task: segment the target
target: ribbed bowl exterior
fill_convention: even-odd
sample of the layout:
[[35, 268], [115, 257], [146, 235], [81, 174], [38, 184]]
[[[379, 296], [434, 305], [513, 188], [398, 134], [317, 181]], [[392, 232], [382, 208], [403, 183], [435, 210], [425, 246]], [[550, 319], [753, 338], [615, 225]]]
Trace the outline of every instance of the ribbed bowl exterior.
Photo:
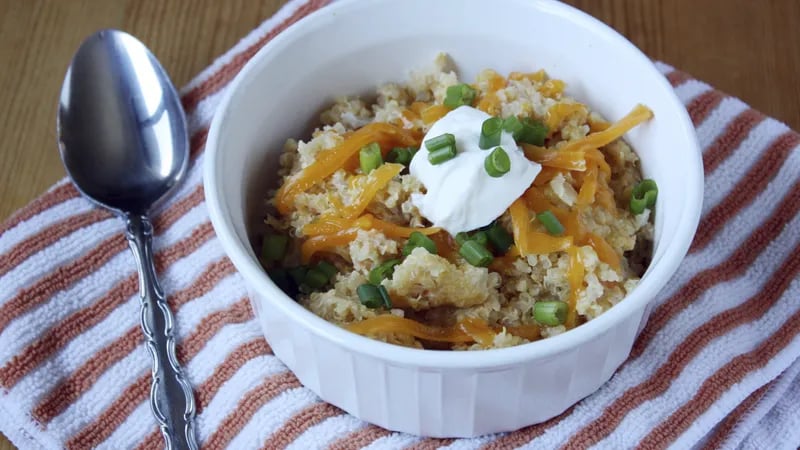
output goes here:
[[406, 366], [348, 350], [334, 342], [319, 336], [270, 305], [270, 300], [251, 289], [249, 294], [263, 331], [274, 352], [294, 373], [302, 383], [326, 401], [357, 417], [390, 430], [435, 437], [473, 437], [485, 434], [514, 430], [555, 417], [581, 399], [595, 391], [608, 380], [628, 356], [643, 319], [643, 313], [633, 314], [617, 327], [608, 330], [586, 344], [546, 358], [532, 359], [524, 363], [488, 370]]

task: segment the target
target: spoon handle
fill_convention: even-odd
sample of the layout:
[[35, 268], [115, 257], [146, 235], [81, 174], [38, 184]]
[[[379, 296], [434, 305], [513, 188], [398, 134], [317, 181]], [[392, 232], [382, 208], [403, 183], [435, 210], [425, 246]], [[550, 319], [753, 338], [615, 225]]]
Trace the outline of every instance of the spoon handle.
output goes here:
[[174, 318], [170, 310], [156, 276], [152, 251], [152, 242], [153, 228], [147, 216], [131, 214], [125, 217], [127, 228], [126, 234], [138, 268], [141, 303], [141, 323], [147, 347], [153, 359], [151, 394], [151, 408], [166, 442], [166, 449], [197, 449], [194, 433], [194, 425], [195, 405], [192, 390], [179, 365], [175, 351], [175, 341], [173, 332]]

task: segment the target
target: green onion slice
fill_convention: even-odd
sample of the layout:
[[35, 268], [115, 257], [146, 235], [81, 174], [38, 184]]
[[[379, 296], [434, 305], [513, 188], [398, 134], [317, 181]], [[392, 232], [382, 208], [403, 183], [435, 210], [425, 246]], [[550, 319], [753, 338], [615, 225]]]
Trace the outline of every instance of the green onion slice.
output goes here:
[[559, 236], [563, 234], [565, 230], [563, 226], [554, 214], [550, 210], [545, 210], [544, 212], [537, 214], [537, 218], [543, 225], [549, 234], [556, 236]]
[[338, 272], [335, 266], [329, 262], [323, 260], [318, 263], [316, 267], [321, 271], [327, 276], [329, 280], [333, 278]]
[[425, 141], [424, 144], [428, 151], [432, 152], [436, 150], [448, 147], [452, 147], [455, 148], [456, 143], [455, 136], [450, 133], [444, 133], [444, 134], [431, 138]]
[[481, 133], [479, 141], [479, 147], [482, 149], [488, 149], [500, 145], [501, 137], [503, 129], [503, 120], [498, 117], [491, 117], [483, 122], [481, 129]]
[[509, 172], [511, 166], [511, 162], [509, 157], [505, 150], [501, 147], [496, 147], [486, 158], [484, 164], [485, 169], [488, 174], [493, 177], [500, 177]]
[[368, 275], [368, 279], [371, 283], [376, 285], [380, 284], [382, 280], [391, 278], [393, 274], [396, 265], [401, 263], [401, 259], [392, 259], [382, 263], [371, 270]]
[[528, 118], [521, 120], [522, 128], [513, 135], [516, 141], [530, 144], [540, 146], [544, 145], [548, 130], [546, 126], [542, 123]]
[[307, 267], [303, 266], [298, 266], [291, 268], [287, 269], [287, 272], [294, 282], [296, 286], [302, 285], [306, 275]]
[[544, 325], [551, 326], [556, 326], [561, 325], [565, 322], [567, 314], [567, 303], [560, 301], [539, 301], [534, 304], [534, 309], [533, 314], [536, 321]]
[[360, 301], [363, 305], [369, 308], [380, 308], [384, 303], [383, 299], [378, 287], [372, 284], [363, 284], [358, 286], [356, 291]]
[[449, 147], [440, 148], [436, 150], [429, 152], [428, 157], [429, 162], [433, 165], [441, 164], [451, 159], [455, 158], [457, 154], [455, 146], [447, 146]]
[[377, 287], [382, 303], [387, 309], [391, 309], [392, 307], [392, 302], [387, 290], [383, 285], [378, 285]]
[[489, 244], [487, 232], [483, 231], [477, 231], [472, 234], [470, 241], [471, 240], [472, 240], [485, 247]]
[[374, 142], [361, 148], [359, 154], [359, 160], [361, 169], [364, 174], [367, 174], [378, 167], [383, 164], [381, 149], [378, 143]]
[[463, 245], [466, 241], [470, 239], [470, 236], [465, 232], [460, 232], [455, 235], [455, 240], [458, 245]]
[[425, 248], [430, 254], [438, 254], [438, 249], [434, 241], [420, 232], [416, 231], [411, 233], [407, 242], [403, 247], [402, 252], [404, 256], [408, 256], [415, 248], [420, 247]]
[[505, 118], [503, 122], [503, 129], [513, 135], [516, 141], [516, 135], [523, 129], [523, 125], [521, 121], [515, 116], [510, 116]]
[[261, 256], [264, 262], [271, 262], [280, 261], [284, 256], [288, 247], [289, 237], [281, 234], [266, 234], [263, 239], [261, 252]]
[[467, 240], [459, 249], [459, 254], [467, 260], [471, 265], [479, 267], [486, 267], [492, 262], [493, 257], [487, 248], [475, 240]]
[[444, 105], [451, 109], [454, 109], [463, 105], [471, 105], [476, 97], [476, 90], [467, 84], [463, 83], [450, 86], [447, 89], [444, 101]]
[[493, 248], [499, 253], [504, 254], [508, 251], [513, 244], [513, 236], [504, 229], [501, 225], [495, 222], [486, 230], [486, 234]]
[[325, 286], [328, 282], [329, 278], [325, 272], [317, 267], [313, 267], [307, 271], [303, 281], [303, 284], [314, 290], [319, 289]]
[[630, 209], [633, 214], [640, 214], [647, 208], [652, 209], [655, 205], [657, 199], [658, 189], [655, 181], [651, 179], [644, 179], [633, 188], [631, 195]]
[[390, 162], [402, 164], [408, 167], [413, 157], [415, 152], [413, 148], [409, 147], [394, 147], [388, 152], [386, 160]]

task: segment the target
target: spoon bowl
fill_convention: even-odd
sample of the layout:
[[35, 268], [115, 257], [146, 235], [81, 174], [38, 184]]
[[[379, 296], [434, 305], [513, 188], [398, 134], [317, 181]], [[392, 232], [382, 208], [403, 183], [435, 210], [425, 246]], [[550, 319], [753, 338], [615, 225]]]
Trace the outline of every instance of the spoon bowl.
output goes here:
[[188, 163], [189, 147], [184, 116], [178, 95], [161, 65], [143, 44], [129, 34], [113, 30], [103, 30], [88, 38], [78, 50], [66, 75], [62, 90], [58, 114], [58, 126], [61, 156], [67, 171], [79, 190], [98, 204], [118, 212], [144, 214], [175, 185], [184, 177]]
[[195, 407], [192, 390], [175, 356], [174, 319], [157, 279], [153, 260], [152, 243], [153, 229], [147, 213], [185, 176], [189, 158], [189, 148], [185, 117], [179, 97], [166, 73], [157, 60], [144, 45], [131, 35], [115, 30], [103, 30], [87, 38], [77, 51], [66, 74], [61, 93], [58, 111], [59, 150], [68, 174], [80, 192], [93, 202], [115, 212], [125, 220], [127, 237], [138, 269], [141, 304], [141, 323], [146, 346], [152, 357], [151, 408], [164, 437], [167, 449], [196, 449], [193, 425]]

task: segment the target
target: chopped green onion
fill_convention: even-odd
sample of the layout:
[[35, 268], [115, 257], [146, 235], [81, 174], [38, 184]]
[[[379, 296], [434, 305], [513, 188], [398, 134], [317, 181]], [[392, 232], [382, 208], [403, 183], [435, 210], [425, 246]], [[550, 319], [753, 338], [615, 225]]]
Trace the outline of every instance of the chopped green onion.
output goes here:
[[393, 274], [395, 266], [401, 263], [401, 260], [397, 259], [392, 259], [382, 263], [371, 270], [368, 275], [368, 279], [371, 283], [376, 285], [380, 284], [382, 280], [391, 278]]
[[369, 308], [378, 308], [384, 304], [384, 302], [378, 287], [372, 284], [363, 284], [358, 286], [356, 291], [360, 301], [363, 305]]
[[335, 266], [329, 262], [323, 260], [317, 264], [316, 268], [323, 272], [327, 276], [329, 280], [333, 278], [338, 272]]
[[515, 116], [508, 116], [503, 122], [503, 127], [505, 131], [510, 132], [516, 141], [540, 146], [543, 145], [547, 134], [547, 128], [543, 123], [527, 118], [521, 120]]
[[476, 90], [467, 84], [461, 83], [447, 87], [446, 96], [444, 100], [444, 105], [451, 109], [454, 109], [463, 105], [471, 105], [476, 97]]
[[515, 140], [521, 142], [539, 146], [544, 145], [544, 142], [547, 135], [547, 128], [543, 123], [526, 118], [521, 121], [522, 127], [518, 132], [514, 133]]
[[470, 236], [465, 232], [460, 232], [455, 235], [455, 240], [459, 246], [464, 244], [466, 241], [470, 239]]
[[374, 142], [361, 148], [359, 154], [359, 160], [361, 169], [364, 174], [367, 174], [378, 167], [383, 164], [381, 149], [378, 143]]
[[477, 231], [472, 234], [470, 241], [471, 240], [472, 240], [485, 247], [488, 245], [488, 237], [485, 231]]
[[287, 269], [287, 272], [294, 282], [296, 286], [302, 285], [306, 275], [308, 269], [303, 266], [298, 266], [296, 267]]
[[455, 146], [450, 146], [442, 148], [429, 152], [428, 157], [429, 162], [433, 165], [437, 165], [453, 159], [457, 154]]
[[502, 254], [507, 252], [513, 244], [513, 236], [509, 233], [499, 224], [496, 221], [491, 227], [486, 230], [486, 233], [489, 241], [496, 251]]
[[289, 240], [288, 236], [280, 234], [266, 234], [263, 239], [261, 252], [262, 260], [265, 262], [272, 262], [281, 260], [285, 255]]
[[394, 147], [388, 152], [386, 160], [390, 162], [402, 164], [408, 166], [410, 163], [415, 153], [413, 148], [408, 147]]
[[567, 303], [560, 301], [539, 301], [534, 304], [534, 309], [533, 314], [536, 321], [544, 325], [551, 326], [556, 326], [561, 325], [565, 322], [567, 313]]
[[455, 136], [450, 133], [444, 133], [444, 134], [431, 138], [425, 141], [424, 144], [428, 151], [432, 152], [436, 150], [448, 147], [452, 147], [455, 148], [456, 143]]
[[631, 195], [630, 209], [633, 214], [640, 214], [647, 208], [651, 209], [655, 206], [658, 190], [657, 186], [654, 180], [650, 179], [643, 180], [633, 188]]
[[503, 129], [513, 135], [516, 141], [516, 135], [523, 129], [523, 125], [521, 121], [515, 116], [510, 116], [505, 118], [503, 122]]
[[484, 166], [487, 173], [492, 177], [500, 177], [510, 171], [511, 163], [509, 156], [502, 147], [496, 147], [485, 159]]
[[503, 120], [498, 117], [491, 117], [483, 122], [481, 129], [481, 133], [479, 141], [479, 147], [482, 149], [488, 149], [500, 145], [501, 137], [503, 129]]
[[288, 293], [291, 288], [291, 284], [287, 270], [283, 268], [279, 267], [271, 268], [267, 272], [269, 276], [276, 285], [283, 291]]
[[467, 240], [459, 249], [459, 254], [467, 260], [471, 265], [479, 267], [486, 267], [492, 262], [493, 256], [485, 246], [474, 240]]
[[537, 214], [537, 218], [543, 225], [549, 234], [559, 236], [564, 233], [564, 227], [553, 213], [549, 210], [545, 210], [544, 212]]
[[387, 290], [383, 285], [378, 285], [378, 291], [382, 301], [383, 305], [384, 306], [388, 309], [392, 308], [392, 302]]
[[312, 289], [316, 290], [321, 288], [328, 283], [329, 279], [325, 272], [317, 267], [313, 267], [308, 270], [303, 281], [303, 285], [307, 286]]
[[420, 247], [425, 248], [430, 254], [438, 254], [438, 250], [434, 241], [420, 232], [416, 231], [411, 233], [407, 242], [402, 249], [402, 254], [407, 257], [415, 248]]

